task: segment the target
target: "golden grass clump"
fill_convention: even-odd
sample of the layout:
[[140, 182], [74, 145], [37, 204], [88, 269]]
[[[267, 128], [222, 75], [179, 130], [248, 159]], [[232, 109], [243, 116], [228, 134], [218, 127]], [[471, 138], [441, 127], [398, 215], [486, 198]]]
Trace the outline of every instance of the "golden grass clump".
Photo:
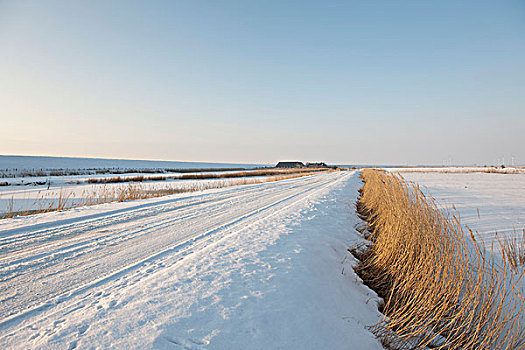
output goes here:
[[520, 267], [525, 266], [525, 229], [523, 229], [521, 238], [515, 229], [513, 237], [506, 238], [500, 243], [502, 254], [505, 260], [510, 266], [514, 271], [518, 272]]
[[408, 183], [399, 175], [366, 168], [361, 175], [364, 181], [357, 207], [358, 213], [368, 224], [368, 238], [371, 242], [366, 249], [353, 251], [361, 261], [355, 268], [360, 277], [383, 298], [385, 303], [381, 310], [386, 317], [370, 328], [375, 335], [379, 337], [385, 346], [394, 349], [509, 349], [524, 348], [524, 334], [522, 325], [524, 305], [517, 283], [521, 281], [510, 273], [507, 266], [498, 266], [495, 261], [474, 238], [472, 232], [465, 233], [455, 217], [438, 209], [433, 199], [424, 195], [417, 185]]

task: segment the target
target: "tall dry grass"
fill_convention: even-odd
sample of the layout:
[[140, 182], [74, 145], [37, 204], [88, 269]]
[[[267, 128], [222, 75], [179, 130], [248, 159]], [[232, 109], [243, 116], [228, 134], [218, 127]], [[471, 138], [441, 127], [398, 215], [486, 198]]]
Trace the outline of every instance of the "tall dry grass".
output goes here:
[[364, 249], [357, 249], [353, 252], [362, 261], [354, 268], [364, 281], [384, 299], [383, 313], [385, 317], [370, 329], [382, 340], [384, 345], [392, 349], [510, 349], [523, 348], [525, 343], [523, 324], [524, 305], [517, 283], [523, 283], [509, 272], [508, 266], [500, 266], [487, 254], [483, 245], [476, 242], [472, 233], [463, 231], [459, 221], [449, 214], [439, 210], [433, 199], [424, 195], [417, 185], [407, 183], [401, 176], [366, 168], [361, 175], [364, 181], [357, 207], [359, 215], [367, 222], [369, 245]]
[[[140, 175], [136, 176], [132, 176], [124, 177], [119, 176], [115, 177], [93, 178], [87, 179], [83, 182], [90, 183], [114, 183], [133, 182], [156, 181], [164, 181], [168, 179], [168, 176], [149, 176]], [[78, 181], [76, 182], [80, 183], [83, 181]]]
[[[264, 178], [246, 178], [220, 179], [216, 181], [207, 181], [197, 182], [183, 186], [176, 185], [170, 186], [149, 187], [139, 183], [130, 183], [126, 185], [118, 186], [108, 186], [102, 184], [89, 191], [84, 191], [77, 199], [72, 192], [61, 190], [57, 199], [53, 200], [43, 196], [35, 199], [32, 205], [35, 209], [28, 210], [16, 209], [14, 197], [9, 201], [6, 213], [0, 216], [0, 218], [12, 218], [18, 216], [25, 216], [34, 214], [65, 210], [85, 206], [89, 206], [106, 203], [153, 198], [175, 194], [202, 191], [212, 189], [217, 189], [234, 186], [265, 183], [292, 179], [319, 174], [319, 171], [311, 171], [309, 172], [301, 172], [297, 174], [290, 173], [286, 173], [279, 175], [268, 176]], [[333, 170], [324, 170], [331, 173]]]
[[[237, 172], [227, 173], [210, 173], [186, 174], [175, 176], [143, 176], [143, 175], [124, 177], [119, 176], [115, 177], [99, 178], [91, 178], [83, 181], [87, 183], [112, 183], [135, 182], [158, 181], [164, 181], [169, 179], [178, 180], [195, 180], [218, 179], [240, 178], [283, 175], [307, 173], [320, 172], [327, 171], [327, 168], [310, 168], [306, 169], [263, 169]], [[77, 183], [81, 183], [81, 181], [77, 181]]]
[[521, 238], [518, 232], [520, 232], [515, 230], [513, 237], [508, 237], [499, 242], [501, 249], [503, 257], [513, 270], [517, 272], [519, 271], [519, 268], [525, 266], [525, 230], [523, 228]]

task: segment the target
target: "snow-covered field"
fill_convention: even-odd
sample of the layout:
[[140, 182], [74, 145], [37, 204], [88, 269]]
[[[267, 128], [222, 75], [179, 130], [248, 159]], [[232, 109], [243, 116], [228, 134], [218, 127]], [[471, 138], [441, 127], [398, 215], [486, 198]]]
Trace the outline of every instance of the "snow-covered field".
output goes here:
[[[149, 181], [139, 186], [145, 190], [157, 190], [169, 187], [175, 187], [183, 189], [198, 187], [206, 182], [218, 182], [213, 180], [197, 181], [178, 181], [173, 178], [179, 175], [176, 170], [185, 169], [184, 175], [199, 174], [206, 168], [206, 174], [236, 172], [223, 169], [251, 169], [257, 166], [252, 164], [210, 163], [155, 161], [111, 159], [22, 156], [8, 156], [0, 155], [0, 215], [10, 212], [18, 212], [56, 208], [59, 202], [66, 202], [66, 207], [74, 206], [103, 197], [129, 185], [120, 183], [94, 184], [86, 183], [89, 179], [106, 178], [121, 178], [142, 176], [146, 178], [151, 177], [167, 177], [167, 180]], [[197, 171], [187, 172], [189, 168]], [[209, 171], [216, 168], [218, 171]]]
[[[86, 179], [119, 177], [156, 176], [151, 174], [137, 173], [120, 175], [78, 176], [59, 176], [51, 178], [41, 178], [41, 184], [24, 186], [18, 185], [0, 186], [0, 214], [11, 211], [18, 212], [44, 209], [50, 207], [55, 208], [60, 201], [68, 202], [66, 207], [71, 207], [85, 202], [89, 199], [96, 199], [129, 187], [131, 183], [86, 183]], [[177, 188], [182, 190], [202, 187], [214, 183], [222, 183], [226, 184], [234, 180], [224, 179], [194, 180], [178, 180], [174, 178], [158, 181], [149, 181], [133, 184], [144, 190], [154, 191], [169, 188]], [[15, 178], [10, 180], [12, 184], [24, 181], [28, 183], [39, 181], [40, 178]], [[227, 173], [235, 171], [222, 171], [220, 172], [205, 172], [209, 174]], [[191, 172], [184, 175], [202, 174], [198, 172]]]
[[361, 184], [355, 172], [334, 172], [284, 181], [211, 190], [188, 195], [177, 195], [145, 200], [107, 204], [4, 220], [0, 220], [0, 348], [37, 349], [109, 348], [130, 349], [382, 349], [379, 342], [365, 327], [378, 321], [377, 296], [360, 282], [350, 266], [356, 261], [347, 251], [359, 238], [353, 227], [360, 220], [355, 216], [354, 204]]
[[443, 208], [453, 209], [453, 205], [461, 222], [479, 233], [478, 237], [482, 239], [489, 248], [494, 243], [495, 252], [499, 251], [498, 239], [501, 240], [505, 237], [513, 237], [515, 232], [522, 237], [525, 226], [525, 173], [515, 174], [444, 172], [402, 171], [405, 169], [388, 169], [392, 171], [401, 170], [401, 174], [406, 179], [420, 184], [430, 195], [434, 197]]
[[16, 156], [0, 155], [0, 172], [13, 173], [24, 171], [36, 170], [65, 169], [73, 170], [86, 169], [164, 169], [168, 168], [179, 169], [221, 168], [228, 168], [235, 167], [250, 168], [256, 166], [252, 164], [196, 162], [161, 161], [139, 160], [117, 159], [84, 158], [66, 157], [19, 156]]
[[383, 169], [390, 171], [395, 171], [405, 173], [471, 173], [486, 173], [509, 174], [525, 174], [525, 167], [513, 167], [515, 166], [503, 167], [487, 166], [481, 167], [476, 167], [389, 167]]

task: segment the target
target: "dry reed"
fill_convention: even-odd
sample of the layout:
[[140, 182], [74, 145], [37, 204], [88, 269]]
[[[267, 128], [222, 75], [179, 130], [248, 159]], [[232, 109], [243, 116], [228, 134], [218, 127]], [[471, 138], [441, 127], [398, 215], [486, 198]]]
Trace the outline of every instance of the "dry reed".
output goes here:
[[[16, 210], [13, 198], [9, 201], [7, 211], [0, 218], [12, 218], [16, 216], [25, 216], [34, 214], [65, 210], [84, 206], [88, 206], [113, 202], [122, 202], [131, 200], [146, 199], [182, 193], [186, 193], [242, 185], [257, 184], [284, 180], [319, 174], [319, 170], [294, 174], [286, 173], [279, 175], [269, 176], [265, 178], [246, 178], [220, 179], [216, 181], [204, 182], [198, 182], [185, 186], [164, 186], [156, 188], [149, 188], [139, 183], [130, 183], [124, 186], [113, 186], [109, 187], [104, 184], [90, 191], [84, 191], [80, 197], [76, 199], [73, 193], [61, 190], [58, 199], [54, 200], [44, 197], [37, 198], [32, 206], [39, 209], [24, 210], [20, 209]], [[330, 172], [334, 170], [324, 170]]]
[[[194, 180], [217, 179], [239, 178], [281, 175], [296, 174], [318, 172], [326, 171], [329, 169], [323, 168], [307, 168], [305, 169], [266, 169], [227, 173], [210, 173], [190, 174], [186, 174], [175, 176], [142, 176], [144, 175], [124, 177], [119, 176], [115, 177], [99, 178], [91, 178], [83, 181], [87, 183], [112, 183], [135, 182], [158, 181], [164, 181], [169, 179], [178, 180]], [[78, 181], [79, 184], [82, 181]]]
[[515, 229], [513, 237], [508, 238], [508, 237], [499, 242], [501, 249], [503, 257], [505, 260], [515, 272], [518, 272], [520, 267], [525, 266], [525, 229], [523, 229], [521, 237]]
[[512, 349], [524, 347], [524, 334], [522, 325], [524, 304], [517, 284], [520, 280], [513, 277], [506, 265], [498, 266], [495, 261], [474, 238], [472, 232], [465, 233], [455, 217], [438, 209], [433, 199], [424, 195], [417, 185], [405, 182], [401, 176], [366, 168], [361, 175], [364, 181], [357, 207], [358, 213], [367, 223], [369, 244], [366, 249], [356, 249], [352, 252], [362, 261], [355, 268], [365, 283], [375, 290], [384, 300], [382, 311], [385, 317], [377, 324], [369, 328], [380, 338], [384, 345], [393, 349]]
[[[122, 177], [120, 176], [115, 177], [99, 178], [91, 178], [84, 181], [87, 183], [114, 183], [133, 182], [156, 181], [164, 181], [168, 179], [168, 176], [147, 176], [139, 175], [137, 176]], [[79, 180], [78, 183], [82, 183]]]

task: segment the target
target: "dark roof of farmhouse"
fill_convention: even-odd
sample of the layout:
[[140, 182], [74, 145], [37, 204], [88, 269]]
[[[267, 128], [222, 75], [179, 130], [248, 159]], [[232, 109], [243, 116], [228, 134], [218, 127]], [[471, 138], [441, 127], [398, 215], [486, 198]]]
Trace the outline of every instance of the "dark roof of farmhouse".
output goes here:
[[304, 165], [302, 162], [298, 161], [285, 161], [283, 162], [278, 162], [277, 167], [303, 167]]

